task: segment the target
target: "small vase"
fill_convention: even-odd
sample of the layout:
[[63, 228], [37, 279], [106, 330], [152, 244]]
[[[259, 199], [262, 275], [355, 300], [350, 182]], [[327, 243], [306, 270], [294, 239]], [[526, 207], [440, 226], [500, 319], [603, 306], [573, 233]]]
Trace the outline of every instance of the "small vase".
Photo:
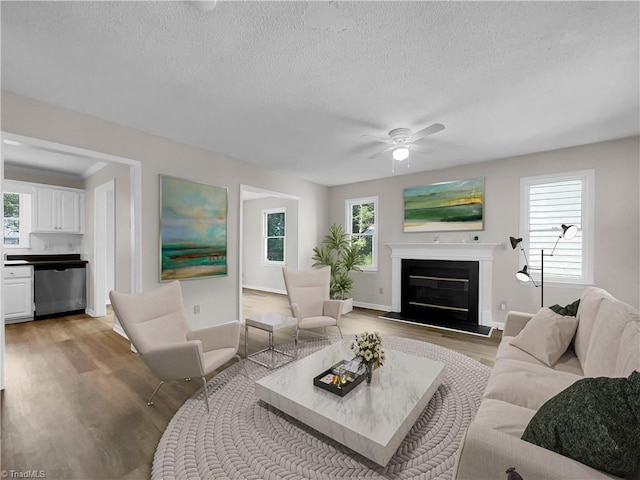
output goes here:
[[370, 386], [372, 379], [373, 369], [373, 365], [369, 363], [365, 363], [365, 368], [366, 382], [368, 386]]

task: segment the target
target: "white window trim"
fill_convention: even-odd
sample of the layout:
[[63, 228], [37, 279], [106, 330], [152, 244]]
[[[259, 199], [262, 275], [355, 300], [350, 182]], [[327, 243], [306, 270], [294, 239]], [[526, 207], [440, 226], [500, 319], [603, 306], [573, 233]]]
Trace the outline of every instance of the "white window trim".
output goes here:
[[[583, 185], [582, 198], [582, 224], [583, 254], [582, 277], [571, 279], [550, 276], [546, 274], [544, 280], [545, 285], [557, 285], [581, 287], [585, 285], [593, 285], [594, 252], [593, 248], [594, 242], [595, 188], [595, 173], [593, 169], [554, 174], [525, 177], [521, 177], [520, 182], [520, 232], [519, 236], [523, 239], [522, 244], [523, 249], [528, 253], [529, 249], [528, 239], [529, 211], [528, 197], [529, 187], [536, 184], [557, 182], [580, 179]], [[536, 281], [540, 281], [540, 271], [532, 271], [531, 274]], [[520, 260], [519, 269], [524, 264], [525, 260], [520, 251], [519, 256]]]
[[[4, 231], [3, 234], [3, 247], [6, 249], [26, 249], [30, 248], [31, 218], [31, 193], [28, 193], [18, 188], [12, 188], [6, 189], [6, 186], [2, 193], [5, 194], [18, 194], [20, 198], [20, 214], [19, 218], [20, 228], [20, 234], [19, 243], [16, 245], [8, 244], [4, 244]], [[3, 220], [4, 218], [4, 211], [3, 213]]]
[[380, 218], [378, 204], [378, 196], [371, 196], [369, 197], [351, 198], [345, 200], [345, 222], [344, 229], [351, 237], [352, 206], [361, 204], [372, 203], [374, 204], [375, 223], [375, 228], [372, 241], [372, 264], [365, 266], [358, 266], [364, 272], [378, 272], [378, 248], [379, 222]]
[[[286, 207], [276, 207], [278, 208], [262, 209], [262, 230], [263, 234], [262, 245], [262, 263], [266, 265], [281, 266], [286, 266], [287, 250], [287, 241], [286, 237], [287, 223], [287, 216]], [[283, 261], [272, 261], [267, 259], [267, 214], [284, 213], [285, 215], [285, 235], [282, 237], [284, 241], [283, 244]], [[271, 237], [275, 239], [280, 237]]]

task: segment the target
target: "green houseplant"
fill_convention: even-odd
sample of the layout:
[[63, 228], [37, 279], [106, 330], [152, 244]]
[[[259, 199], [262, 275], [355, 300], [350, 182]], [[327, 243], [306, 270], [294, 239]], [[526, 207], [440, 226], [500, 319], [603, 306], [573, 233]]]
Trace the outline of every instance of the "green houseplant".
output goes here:
[[[338, 299], [343, 300], [350, 299], [351, 293], [353, 286], [353, 279], [348, 276], [350, 271], [361, 272], [361, 269], [357, 266], [362, 264], [362, 260], [360, 252], [360, 246], [356, 244], [352, 244], [348, 234], [344, 232], [342, 225], [333, 223], [329, 228], [329, 234], [324, 237], [322, 245], [313, 249], [314, 254], [312, 258], [314, 262], [312, 267], [325, 266], [331, 267], [330, 294], [332, 299]], [[349, 307], [347, 311], [351, 311]]]

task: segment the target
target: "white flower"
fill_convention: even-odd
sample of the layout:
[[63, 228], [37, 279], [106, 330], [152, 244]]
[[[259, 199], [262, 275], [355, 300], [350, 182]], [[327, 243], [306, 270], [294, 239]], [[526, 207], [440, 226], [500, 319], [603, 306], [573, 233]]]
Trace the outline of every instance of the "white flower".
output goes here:
[[356, 338], [350, 342], [350, 349], [356, 357], [360, 357], [367, 363], [372, 363], [376, 362], [380, 365], [382, 365], [385, 359], [385, 355], [381, 345], [382, 341], [380, 334], [377, 332], [372, 333], [364, 332], [354, 337]]

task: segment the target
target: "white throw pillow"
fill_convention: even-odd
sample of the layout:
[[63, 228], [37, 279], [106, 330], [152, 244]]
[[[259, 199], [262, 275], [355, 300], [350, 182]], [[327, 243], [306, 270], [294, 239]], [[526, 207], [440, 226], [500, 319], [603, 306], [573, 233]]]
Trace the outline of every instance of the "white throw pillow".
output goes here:
[[577, 317], [560, 315], [545, 307], [539, 310], [527, 323], [521, 332], [511, 340], [510, 344], [524, 351], [550, 367], [554, 365], [567, 349], [577, 329], [578, 321]]

